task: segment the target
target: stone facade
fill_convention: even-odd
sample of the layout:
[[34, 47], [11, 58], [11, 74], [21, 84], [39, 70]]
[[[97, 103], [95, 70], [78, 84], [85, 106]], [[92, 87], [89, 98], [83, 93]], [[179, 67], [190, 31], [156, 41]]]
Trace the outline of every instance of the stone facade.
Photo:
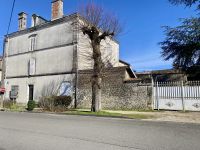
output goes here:
[[[2, 77], [2, 86], [6, 88], [4, 99], [13, 99], [20, 103], [26, 103], [30, 100], [38, 101], [41, 96], [43, 95], [41, 91], [44, 87], [48, 87], [49, 83], [58, 83], [60, 87], [64, 83], [68, 82], [73, 86], [77, 70], [91, 69], [93, 65], [93, 61], [91, 59], [91, 50], [88, 37], [83, 35], [82, 31], [75, 28], [81, 19], [77, 13], [66, 16], [59, 15], [59, 17], [51, 21], [47, 21], [39, 16], [35, 16], [35, 19], [32, 18], [32, 25], [30, 28], [20, 29], [19, 31], [9, 34], [5, 40], [4, 45], [3, 73]], [[102, 58], [105, 63], [109, 62], [110, 66], [119, 66], [119, 44], [115, 41], [111, 39], [107, 39], [101, 43]], [[62, 11], [62, 0], [52, 0], [52, 14], [55, 11]], [[56, 4], [60, 4], [59, 8]], [[14, 93], [14, 98], [11, 97]]]
[[[30, 28], [22, 29], [16, 32], [9, 34], [4, 43], [4, 51], [2, 84], [6, 89], [4, 99], [10, 99], [15, 100], [19, 103], [26, 103], [30, 100], [38, 101], [46, 92], [49, 87], [51, 92], [52, 87], [59, 88], [63, 86], [66, 88], [71, 87], [72, 91], [76, 88], [78, 104], [78, 108], [90, 108], [91, 104], [91, 84], [90, 80], [92, 75], [93, 61], [92, 56], [92, 50], [89, 38], [80, 31], [82, 30], [77, 30], [77, 25], [81, 22], [81, 18], [79, 14], [74, 14], [66, 16], [63, 16], [63, 0], [52, 0], [52, 13], [53, 19], [49, 21], [37, 15], [33, 15], [32, 20], [32, 25]], [[101, 42], [102, 61], [106, 69], [104, 71], [102, 79], [103, 80], [102, 91], [102, 105], [104, 109], [146, 109], [149, 105], [151, 86], [147, 85], [142, 85], [135, 79], [136, 77], [129, 64], [126, 63], [119, 60], [119, 43], [113, 39], [107, 38]]]
[[[103, 73], [102, 82], [103, 82], [102, 87], [102, 108], [105, 109], [130, 110], [139, 109], [148, 109], [151, 107], [151, 103], [152, 91], [151, 84], [142, 84], [137, 80], [126, 80], [127, 68], [128, 67], [117, 67], [109, 69], [108, 69]], [[90, 70], [84, 71], [79, 71], [78, 82], [78, 108], [90, 108], [91, 106], [91, 84], [90, 79], [91, 81], [92, 71]]]

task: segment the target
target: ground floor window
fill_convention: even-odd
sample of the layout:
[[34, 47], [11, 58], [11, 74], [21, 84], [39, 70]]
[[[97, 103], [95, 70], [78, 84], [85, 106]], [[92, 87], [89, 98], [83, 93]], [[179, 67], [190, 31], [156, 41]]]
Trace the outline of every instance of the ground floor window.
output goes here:
[[60, 91], [60, 95], [63, 96], [71, 96], [73, 92], [72, 84], [69, 82], [62, 82], [61, 84]]
[[19, 86], [17, 85], [12, 85], [11, 87], [10, 96], [11, 101], [12, 100], [16, 100], [18, 96], [19, 88]]

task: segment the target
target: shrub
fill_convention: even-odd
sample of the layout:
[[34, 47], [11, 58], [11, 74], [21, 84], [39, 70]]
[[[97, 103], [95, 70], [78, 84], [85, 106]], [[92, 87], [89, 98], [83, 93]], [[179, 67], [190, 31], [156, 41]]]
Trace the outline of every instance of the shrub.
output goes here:
[[9, 109], [13, 111], [24, 111], [26, 106], [22, 105], [24, 104], [16, 103], [16, 101], [10, 100], [6, 99], [8, 100], [4, 100], [3, 103], [3, 107], [7, 109]]
[[31, 100], [29, 100], [27, 105], [27, 109], [28, 111], [32, 111], [35, 107], [35, 101]]
[[4, 100], [3, 103], [3, 107], [9, 109], [13, 108], [12, 107], [15, 102], [10, 100]]
[[67, 107], [71, 104], [72, 100], [73, 99], [69, 96], [55, 96], [53, 97], [54, 101], [54, 105], [57, 106], [62, 106]]
[[53, 98], [51, 97], [44, 97], [40, 98], [38, 105], [38, 106], [44, 110], [51, 111], [52, 111], [53, 102]]
[[63, 111], [67, 110], [70, 105], [72, 101], [72, 100], [71, 96], [53, 96], [49, 97], [42, 97], [39, 102], [38, 104], [40, 108], [44, 109], [42, 110], [53, 111]]

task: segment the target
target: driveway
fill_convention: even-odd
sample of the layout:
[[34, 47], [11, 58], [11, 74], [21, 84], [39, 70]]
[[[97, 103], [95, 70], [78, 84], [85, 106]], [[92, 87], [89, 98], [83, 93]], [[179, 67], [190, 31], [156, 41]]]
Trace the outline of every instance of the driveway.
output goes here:
[[134, 120], [103, 118], [76, 116], [55, 115], [45, 114], [44, 114], [0, 112], [0, 150], [80, 150], [145, 150], [200, 150], [200, 126], [196, 124], [171, 123], [169, 122], [155, 122]]
[[152, 116], [153, 118], [150, 117], [150, 119], [146, 119], [144, 120], [157, 121], [169, 121], [174, 122], [191, 123], [196, 123], [200, 124], [200, 112], [189, 112], [173, 111], [156, 111], [150, 112], [152, 111], [147, 112], [133, 111], [117, 111], [105, 110], [108, 112], [113, 113], [130, 114], [137, 114], [149, 116]]

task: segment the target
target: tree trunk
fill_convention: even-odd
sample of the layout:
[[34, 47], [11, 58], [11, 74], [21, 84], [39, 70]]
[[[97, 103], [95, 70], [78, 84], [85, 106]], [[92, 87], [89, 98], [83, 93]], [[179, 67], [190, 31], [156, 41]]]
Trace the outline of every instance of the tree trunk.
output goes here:
[[[98, 84], [102, 84], [101, 83], [101, 78], [97, 78], [95, 79], [93, 78], [94, 81], [92, 83], [92, 106], [91, 111], [96, 112], [100, 111], [101, 109], [101, 87], [100, 89]], [[97, 81], [98, 83], [97, 85], [96, 83]]]
[[96, 112], [100, 111], [101, 109], [101, 85], [102, 81], [101, 77], [102, 63], [101, 57], [100, 44], [99, 40], [94, 40], [92, 41], [93, 53], [94, 65], [93, 69], [92, 84], [92, 102], [91, 111]]

